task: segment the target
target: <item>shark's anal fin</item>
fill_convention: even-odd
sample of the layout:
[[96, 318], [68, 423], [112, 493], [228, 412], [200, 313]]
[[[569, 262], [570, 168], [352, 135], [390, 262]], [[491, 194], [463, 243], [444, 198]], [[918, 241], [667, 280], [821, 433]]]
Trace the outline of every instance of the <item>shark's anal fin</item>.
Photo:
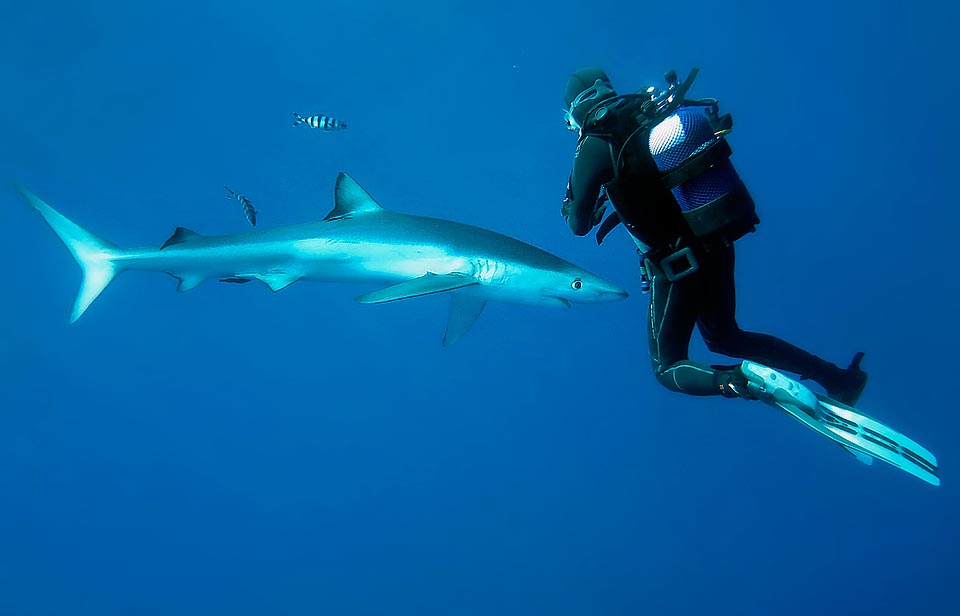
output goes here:
[[202, 237], [201, 235], [189, 229], [182, 227], [177, 227], [174, 232], [163, 244], [160, 249], [160, 251], [170, 246], [182, 243], [194, 238]]
[[448, 347], [454, 345], [467, 334], [482, 312], [486, 304], [486, 300], [470, 295], [453, 293], [451, 299], [448, 321], [443, 341], [443, 346]]
[[382, 303], [459, 289], [468, 286], [479, 284], [476, 279], [466, 274], [454, 273], [440, 275], [427, 272], [424, 276], [399, 283], [383, 289], [362, 295], [356, 298], [356, 302], [368, 304]]
[[251, 280], [250, 278], [238, 277], [230, 277], [228, 278], [224, 278], [219, 280], [220, 282], [225, 283], [229, 283], [242, 284], [250, 282]]

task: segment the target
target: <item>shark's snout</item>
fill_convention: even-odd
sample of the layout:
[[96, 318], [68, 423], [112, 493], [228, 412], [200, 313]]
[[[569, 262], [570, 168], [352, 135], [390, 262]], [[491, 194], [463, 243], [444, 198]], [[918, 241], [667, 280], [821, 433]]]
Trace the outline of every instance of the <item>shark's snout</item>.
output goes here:
[[615, 284], [597, 276], [591, 276], [584, 281], [585, 283], [584, 287], [593, 302], [609, 302], [622, 300], [628, 297], [628, 292]]
[[620, 300], [625, 299], [629, 296], [628, 292], [622, 289], [616, 289], [614, 290], [605, 290], [600, 292], [599, 296], [601, 301], [616, 301]]
[[624, 300], [628, 295], [627, 291], [614, 284], [595, 276], [584, 276], [575, 280], [571, 291], [561, 294], [570, 301], [577, 303], [603, 303]]

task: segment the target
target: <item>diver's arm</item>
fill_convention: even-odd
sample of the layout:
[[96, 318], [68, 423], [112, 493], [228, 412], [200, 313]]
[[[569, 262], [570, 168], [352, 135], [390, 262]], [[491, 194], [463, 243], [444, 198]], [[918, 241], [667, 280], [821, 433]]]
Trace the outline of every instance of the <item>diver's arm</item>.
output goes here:
[[574, 234], [581, 236], [586, 235], [598, 223], [596, 207], [602, 185], [614, 178], [609, 145], [604, 141], [594, 137], [585, 137], [578, 146], [564, 201], [562, 212]]

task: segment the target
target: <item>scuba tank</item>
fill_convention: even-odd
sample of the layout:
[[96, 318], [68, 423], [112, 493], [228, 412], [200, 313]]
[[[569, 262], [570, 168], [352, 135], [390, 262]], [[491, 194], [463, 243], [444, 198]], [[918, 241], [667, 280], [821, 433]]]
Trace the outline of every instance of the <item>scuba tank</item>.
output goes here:
[[694, 234], [703, 239], [719, 233], [725, 242], [732, 242], [753, 230], [758, 221], [753, 201], [729, 158], [732, 151], [722, 135], [724, 131], [714, 129], [718, 124], [716, 106], [681, 105], [678, 110], [653, 127], [649, 132], [648, 145], [650, 153]]
[[[668, 88], [659, 91], [651, 86], [638, 93], [623, 95], [601, 102], [590, 112], [580, 136], [594, 136], [610, 142], [615, 161], [616, 181], [631, 169], [628, 160], [631, 152], [651, 157], [660, 173], [660, 181], [669, 189], [693, 236], [704, 245], [729, 244], [755, 229], [759, 222], [752, 199], [729, 159], [732, 151], [725, 138], [734, 125], [729, 114], [720, 116], [716, 99], [685, 99], [686, 94], [699, 71], [695, 68], [682, 83], [672, 69], [664, 75]], [[597, 234], [598, 244], [620, 222], [619, 211], [603, 222]]]

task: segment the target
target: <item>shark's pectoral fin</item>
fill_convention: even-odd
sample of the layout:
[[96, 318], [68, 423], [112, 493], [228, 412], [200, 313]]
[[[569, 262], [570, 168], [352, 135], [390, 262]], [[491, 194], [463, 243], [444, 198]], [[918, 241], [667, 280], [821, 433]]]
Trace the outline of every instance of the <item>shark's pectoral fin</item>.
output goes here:
[[443, 292], [450, 291], [479, 283], [476, 279], [466, 274], [458, 273], [440, 275], [427, 272], [424, 276], [396, 284], [386, 288], [359, 296], [355, 298], [357, 302], [369, 304], [387, 302]]
[[465, 336], [481, 314], [486, 304], [486, 300], [474, 296], [455, 293], [451, 295], [451, 300], [448, 321], [443, 341], [445, 347], [452, 346]]
[[303, 275], [281, 272], [269, 273], [257, 274], [255, 277], [267, 285], [273, 292], [277, 292], [298, 281], [303, 277]]
[[166, 273], [179, 281], [177, 292], [185, 292], [193, 289], [200, 285], [205, 280], [204, 276], [192, 274], [176, 274], [169, 272]]

